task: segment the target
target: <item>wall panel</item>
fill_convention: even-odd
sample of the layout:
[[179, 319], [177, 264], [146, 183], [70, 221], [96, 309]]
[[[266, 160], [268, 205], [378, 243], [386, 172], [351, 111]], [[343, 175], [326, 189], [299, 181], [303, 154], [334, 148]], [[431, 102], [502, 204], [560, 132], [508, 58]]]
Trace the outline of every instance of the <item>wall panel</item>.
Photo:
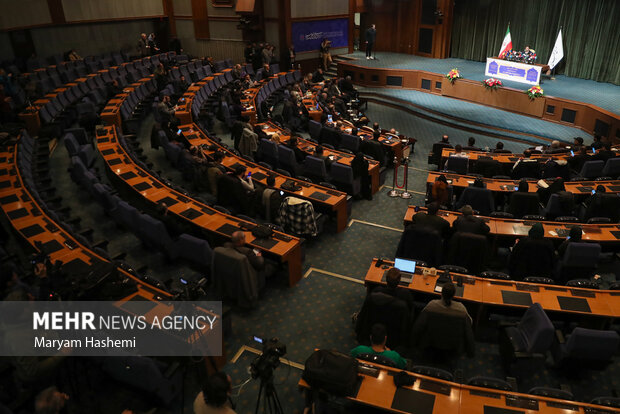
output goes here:
[[0, 60], [9, 60], [14, 58], [14, 55], [9, 36], [7, 32], [0, 32]]
[[341, 15], [348, 14], [349, 8], [349, 0], [291, 0], [291, 17], [294, 18], [310, 17], [334, 15]]
[[236, 15], [235, 7], [214, 7], [211, 0], [203, 0], [201, 1], [206, 1], [207, 5], [207, 8], [209, 16], [231, 16], [238, 17], [237, 13]]
[[242, 35], [241, 31], [237, 29], [237, 21], [217, 21], [209, 20], [210, 34], [210, 38], [214, 40], [242, 40]]
[[175, 16], [190, 16], [192, 15], [192, 11], [191, 0], [173, 0], [174, 12]]
[[275, 52], [278, 56], [280, 52], [279, 29], [279, 23], [272, 21], [266, 21], [265, 24], [265, 40], [276, 47]]
[[103, 1], [63, 0], [62, 2], [67, 22], [73, 21], [107, 19], [115, 19], [132, 17], [159, 16], [163, 15], [163, 4], [161, 0], [107, 0]]
[[128, 49], [131, 53], [135, 53], [140, 32], [150, 33], [155, 29], [151, 20], [141, 20], [139, 21], [98, 23], [83, 25], [52, 26], [36, 29], [31, 31], [33, 41], [38, 56], [49, 56], [55, 54], [64, 53], [74, 47], [81, 56], [91, 55], [123, 49]]
[[263, 2], [264, 16], [266, 18], [278, 18], [279, 15], [278, 0], [264, 0]]
[[243, 56], [244, 42], [236, 40], [198, 40], [194, 38], [194, 29], [192, 20], [180, 19], [176, 19], [177, 29], [177, 35], [185, 51], [191, 55], [201, 57], [208, 56], [212, 56], [217, 60], [221, 59], [232, 58], [234, 62], [243, 62]]
[[31, 26], [51, 23], [51, 18], [46, 0], [5, 0], [1, 2], [0, 23], [0, 29], [6, 29], [20, 27]]

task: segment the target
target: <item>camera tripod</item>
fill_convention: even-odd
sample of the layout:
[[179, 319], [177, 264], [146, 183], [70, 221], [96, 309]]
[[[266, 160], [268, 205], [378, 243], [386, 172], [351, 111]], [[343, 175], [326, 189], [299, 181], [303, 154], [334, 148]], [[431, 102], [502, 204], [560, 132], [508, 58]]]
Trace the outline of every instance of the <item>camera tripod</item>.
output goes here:
[[259, 392], [256, 404], [255, 414], [258, 414], [261, 400], [263, 397], [263, 413], [268, 414], [284, 414], [279, 398], [277, 394], [273, 380], [273, 371], [265, 378], [261, 377]]

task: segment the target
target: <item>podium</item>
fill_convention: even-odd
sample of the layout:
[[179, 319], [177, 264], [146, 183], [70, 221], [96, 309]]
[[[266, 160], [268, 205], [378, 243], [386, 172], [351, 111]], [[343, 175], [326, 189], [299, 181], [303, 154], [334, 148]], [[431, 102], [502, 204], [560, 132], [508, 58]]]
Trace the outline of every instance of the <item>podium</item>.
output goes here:
[[487, 58], [485, 72], [485, 76], [501, 79], [514, 81], [531, 85], [539, 85], [542, 71], [543, 72], [549, 71], [549, 66], [541, 64], [530, 64], [505, 60], [494, 57]]

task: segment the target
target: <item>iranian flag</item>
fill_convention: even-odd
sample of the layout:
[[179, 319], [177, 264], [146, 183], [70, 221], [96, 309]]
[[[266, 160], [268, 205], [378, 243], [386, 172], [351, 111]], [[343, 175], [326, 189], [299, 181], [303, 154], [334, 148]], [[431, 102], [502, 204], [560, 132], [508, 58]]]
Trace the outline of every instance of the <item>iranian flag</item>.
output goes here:
[[500, 51], [498, 55], [502, 59], [508, 51], [512, 49], [512, 44], [509, 26], [508, 27], [505, 36], [502, 43]]

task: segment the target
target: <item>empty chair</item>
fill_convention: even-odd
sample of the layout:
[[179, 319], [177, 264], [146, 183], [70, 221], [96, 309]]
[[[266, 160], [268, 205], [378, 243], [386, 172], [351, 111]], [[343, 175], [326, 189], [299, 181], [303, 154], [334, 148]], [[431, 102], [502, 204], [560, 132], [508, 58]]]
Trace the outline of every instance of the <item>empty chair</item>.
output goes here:
[[466, 187], [463, 191], [455, 207], [460, 208], [465, 205], [469, 205], [481, 215], [486, 216], [490, 215], [495, 209], [495, 205], [493, 195], [491, 190], [485, 188], [471, 187]]
[[597, 330], [582, 328], [579, 327], [574, 329], [570, 335], [566, 338], [559, 337], [557, 346], [552, 349], [552, 353], [556, 366], [566, 367], [573, 371], [575, 368], [596, 369], [604, 368], [610, 362], [617, 351], [620, 343], [620, 337], [617, 332], [613, 331]]
[[449, 372], [445, 370], [439, 368], [419, 365], [416, 365], [411, 368], [411, 371], [418, 374], [436, 378], [446, 381], [454, 381], [453, 375]]
[[620, 219], [620, 196], [617, 194], [595, 193], [587, 205], [584, 215], [584, 219], [587, 220], [594, 217], [607, 217], [613, 222], [618, 222]]
[[428, 157], [428, 162], [429, 164], [433, 164], [439, 166], [442, 154], [443, 149], [446, 148], [453, 148], [451, 147], [453, 146], [448, 143], [444, 142], [438, 142], [433, 144], [432, 150]]
[[469, 165], [469, 161], [468, 157], [456, 156], [452, 155], [447, 158], [444, 168], [446, 170], [450, 170], [463, 175], [468, 173]]
[[580, 172], [579, 171], [579, 176], [589, 179], [593, 179], [602, 175], [603, 175], [603, 169], [605, 165], [605, 162], [601, 160], [596, 160], [592, 161], [586, 161], [583, 165]]
[[180, 235], [171, 247], [170, 256], [184, 259], [198, 266], [202, 269], [209, 271], [211, 270], [212, 254], [212, 250], [208, 242], [203, 239], [201, 239], [185, 233]]
[[271, 166], [276, 167], [278, 166], [278, 146], [275, 142], [265, 139], [261, 139], [261, 141], [258, 150], [258, 158], [270, 164]]
[[214, 288], [220, 298], [234, 300], [237, 306], [244, 308], [250, 308], [254, 307], [258, 304], [259, 294], [265, 283], [264, 277], [257, 273], [250, 263], [247, 256], [239, 252], [233, 248], [225, 247], [216, 247], [213, 252], [213, 256], [211, 272]]
[[574, 242], [569, 243], [563, 256], [558, 263], [556, 269], [556, 275], [555, 280], [564, 281], [581, 278], [589, 279], [595, 273], [601, 251], [601, 246], [596, 243], [581, 243]]
[[[494, 178], [503, 174], [503, 169], [502, 165], [499, 161], [491, 159], [478, 158], [473, 169], [473, 172], [478, 173], [482, 175], [486, 178]], [[506, 179], [510, 179], [510, 177], [502, 177]]]
[[456, 265], [463, 266], [470, 270], [473, 274], [477, 274], [484, 270], [484, 265], [486, 260], [487, 242], [486, 236], [470, 233], [456, 232], [451, 238], [449, 244], [449, 256], [448, 263]]
[[336, 162], [331, 165], [330, 171], [332, 183], [336, 184], [338, 188], [344, 191], [353, 196], [359, 194], [361, 190], [361, 177], [354, 178], [352, 167]]
[[360, 139], [359, 137], [347, 134], [342, 134], [340, 144], [340, 149], [346, 149], [351, 151], [356, 154], [359, 150], [360, 144]]
[[297, 162], [295, 156], [293, 149], [283, 145], [278, 145], [278, 160], [280, 168], [286, 170], [294, 177], [296, 177], [300, 171], [300, 167]]
[[512, 387], [507, 381], [500, 379], [492, 377], [482, 376], [476, 376], [471, 378], [467, 381], [467, 385], [485, 388], [489, 388], [494, 389], [506, 391], [513, 391]]
[[480, 276], [487, 279], [508, 280], [510, 280], [510, 276], [507, 274], [502, 272], [496, 271], [485, 271], [481, 273], [480, 272]]
[[620, 157], [615, 157], [613, 158], [609, 158], [606, 162], [601, 174], [601, 175], [606, 176], [616, 177], [620, 176]]
[[443, 249], [443, 242], [441, 237], [438, 232], [426, 227], [417, 225], [410, 225], [405, 228], [398, 245], [395, 257], [406, 258], [425, 261], [432, 266], [438, 266], [441, 262], [441, 253]]
[[597, 282], [589, 279], [572, 279], [574, 280], [569, 280], [566, 284], [566, 286], [573, 287], [591, 289], [599, 289], [599, 286]]
[[115, 209], [110, 212], [110, 216], [119, 224], [125, 228], [133, 232], [137, 232], [138, 230], [140, 215], [139, 211], [125, 202], [126, 201], [119, 201]]
[[173, 244], [173, 241], [168, 232], [164, 224], [160, 221], [146, 214], [139, 215], [139, 223], [138, 227], [139, 229], [138, 236], [146, 246], [155, 248], [161, 251], [168, 252]]
[[515, 218], [521, 218], [525, 215], [532, 214], [539, 214], [540, 210], [539, 201], [539, 197], [537, 193], [519, 192], [513, 192], [510, 196], [510, 201], [508, 207], [506, 211], [514, 215]]
[[543, 211], [546, 218], [550, 219], [554, 219], [559, 216], [570, 216], [573, 214], [574, 206], [574, 198], [572, 193], [562, 192], [562, 194], [555, 193], [551, 195], [547, 204]]
[[328, 181], [327, 171], [324, 160], [317, 157], [311, 156], [307, 156], [304, 161], [303, 165], [304, 175], [308, 176], [312, 180], [315, 182]]
[[555, 249], [551, 241], [544, 238], [544, 228], [540, 223], [536, 223], [530, 229], [527, 237], [523, 238], [513, 247], [509, 261], [509, 273], [514, 280], [521, 280], [525, 277], [534, 276], [548, 277], [552, 276], [554, 265]]
[[540, 284], [552, 285], [556, 284], [554, 280], [550, 278], [532, 276], [530, 277], [526, 277], [522, 280], [525, 282]]
[[309, 132], [311, 138], [318, 141], [320, 137], [322, 128], [322, 126], [320, 123], [313, 120], [309, 120], [308, 125]]
[[544, 361], [546, 352], [550, 349], [554, 338], [555, 332], [554, 326], [539, 303], [534, 303], [527, 310], [517, 325], [506, 327], [500, 331], [499, 344], [500, 353], [505, 369], [513, 375], [517, 375], [520, 377], [533, 373]]

